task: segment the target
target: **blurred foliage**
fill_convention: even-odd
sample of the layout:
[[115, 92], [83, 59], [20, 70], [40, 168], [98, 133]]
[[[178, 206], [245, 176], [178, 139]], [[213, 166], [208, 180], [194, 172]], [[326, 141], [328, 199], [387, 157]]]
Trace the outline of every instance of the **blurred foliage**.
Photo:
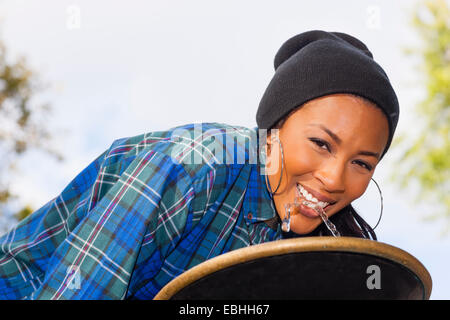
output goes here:
[[393, 175], [393, 180], [398, 181], [401, 187], [405, 188], [413, 184], [418, 186], [418, 193], [416, 197], [416, 203], [423, 201], [437, 203], [436, 212], [429, 214], [427, 218], [443, 218], [449, 222], [448, 226], [450, 227], [450, 94], [450, 5], [444, 0], [420, 1], [415, 8], [412, 20], [412, 24], [420, 37], [422, 44], [420, 48], [408, 48], [407, 53], [416, 57], [420, 58], [419, 70], [425, 91], [425, 97], [416, 107], [417, 114], [423, 124], [423, 129], [417, 137], [408, 136], [408, 133], [399, 136], [395, 143], [397, 145], [407, 145], [396, 167], [396, 171]]
[[27, 205], [24, 207], [15, 214], [15, 215], [18, 220], [22, 220], [23, 219], [33, 212], [34, 212], [34, 210], [31, 206]]
[[[34, 102], [33, 98], [45, 88], [37, 78], [36, 73], [29, 68], [24, 57], [20, 57], [14, 62], [9, 61], [5, 44], [0, 40], [0, 155], [0, 214], [5, 214], [11, 201], [19, 197], [10, 191], [10, 182], [17, 170], [16, 162], [30, 149], [37, 149], [53, 156], [62, 161], [62, 156], [56, 151], [51, 148], [49, 143], [51, 136], [46, 125], [51, 109], [48, 104]], [[31, 207], [27, 206], [15, 214], [16, 218], [21, 219], [33, 211]]]

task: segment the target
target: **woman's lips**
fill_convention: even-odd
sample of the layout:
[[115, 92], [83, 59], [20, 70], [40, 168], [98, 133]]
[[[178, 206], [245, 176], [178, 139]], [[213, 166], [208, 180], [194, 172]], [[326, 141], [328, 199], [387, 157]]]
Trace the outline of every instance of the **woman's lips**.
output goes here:
[[299, 187], [305, 190], [305, 192], [306, 192], [319, 201], [325, 202], [333, 204], [336, 202], [335, 200], [328, 197], [310, 188], [299, 183], [297, 183], [297, 189]]
[[[302, 204], [303, 199], [302, 197], [300, 203], [297, 207], [296, 211], [305, 216], [310, 218], [314, 218], [319, 217], [319, 213], [315, 210], [314, 209]], [[330, 204], [323, 209], [326, 212], [328, 210], [330, 206], [333, 206]], [[295, 212], [294, 210], [294, 214], [295, 216]]]
[[319, 217], [319, 214], [313, 209], [309, 207], [302, 204], [301, 204], [297, 207], [297, 211], [304, 216], [305, 216], [309, 218], [315, 218]]
[[[304, 216], [308, 217], [309, 218], [315, 218], [319, 217], [319, 213], [314, 209], [302, 204], [304, 200], [310, 203], [315, 204], [315, 203], [304, 198], [304, 196], [300, 193], [298, 189], [296, 191], [297, 197], [297, 201], [299, 204], [294, 212], [294, 216], [295, 215], [295, 211], [297, 211]], [[329, 210], [329, 208], [334, 204], [329, 204], [323, 208], [325, 212]]]

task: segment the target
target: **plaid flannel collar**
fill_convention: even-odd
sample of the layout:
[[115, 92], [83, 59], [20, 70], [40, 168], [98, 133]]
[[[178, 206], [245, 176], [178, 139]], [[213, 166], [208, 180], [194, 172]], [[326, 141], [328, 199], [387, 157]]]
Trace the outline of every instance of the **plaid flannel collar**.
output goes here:
[[269, 193], [266, 186], [265, 175], [260, 172], [263, 172], [264, 166], [260, 158], [260, 149], [258, 128], [257, 127], [253, 129], [256, 130], [257, 144], [256, 142], [257, 150], [257, 164], [253, 165], [250, 174], [250, 178], [248, 183], [246, 195], [245, 194], [243, 205], [243, 211], [245, 219], [247, 223], [254, 223], [273, 219], [277, 217], [277, 214], [273, 200]]

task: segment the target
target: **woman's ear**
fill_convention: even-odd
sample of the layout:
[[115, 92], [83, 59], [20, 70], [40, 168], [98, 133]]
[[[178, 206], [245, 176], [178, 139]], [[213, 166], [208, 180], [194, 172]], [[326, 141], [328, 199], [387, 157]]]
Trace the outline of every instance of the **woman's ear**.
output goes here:
[[270, 155], [272, 145], [274, 141], [274, 137], [272, 131], [269, 131], [267, 135], [266, 142], [266, 156], [269, 157]]

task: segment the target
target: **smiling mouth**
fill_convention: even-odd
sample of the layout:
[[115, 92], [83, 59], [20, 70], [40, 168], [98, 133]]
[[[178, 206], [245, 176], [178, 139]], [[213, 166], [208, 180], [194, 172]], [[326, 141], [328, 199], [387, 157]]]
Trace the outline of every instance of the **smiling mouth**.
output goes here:
[[301, 199], [305, 200], [311, 204], [306, 205], [307, 207], [312, 208], [313, 208], [318, 205], [319, 206], [324, 210], [326, 210], [332, 205], [336, 203], [336, 201], [332, 202], [320, 201], [307, 191], [301, 184], [297, 183], [297, 186], [296, 190], [297, 192], [297, 196]]
[[[318, 217], [320, 218], [334, 237], [337, 237], [341, 235], [334, 224], [329, 220], [328, 216], [325, 212], [330, 206], [335, 204], [338, 201], [334, 201], [330, 203], [325, 201], [320, 201], [309, 193], [304, 187], [297, 183], [297, 197], [294, 204], [286, 204], [285, 206], [287, 214], [287, 225], [288, 223], [287, 229], [291, 228], [290, 227], [290, 222], [291, 212], [292, 205], [297, 206], [298, 210], [297, 211], [304, 216], [314, 219]], [[327, 197], [321, 195], [314, 191], [314, 193], [319, 195], [322, 200]], [[283, 220], [283, 224], [285, 223], [286, 217]]]

